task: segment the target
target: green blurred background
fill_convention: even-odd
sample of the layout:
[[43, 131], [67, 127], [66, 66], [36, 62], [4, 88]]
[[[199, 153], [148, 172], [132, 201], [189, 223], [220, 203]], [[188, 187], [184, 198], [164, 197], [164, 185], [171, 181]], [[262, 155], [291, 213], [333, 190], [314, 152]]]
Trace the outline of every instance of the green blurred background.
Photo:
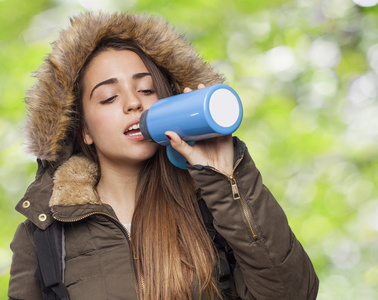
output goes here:
[[294, 1], [226, 0], [177, 0], [173, 1], [155, 0], [0, 0], [0, 237], [0, 299], [7, 299], [7, 288], [11, 258], [10, 244], [17, 225], [25, 219], [13, 209], [34, 177], [36, 169], [35, 158], [25, 154], [22, 133], [25, 111], [23, 99], [26, 91], [35, 83], [31, 73], [39, 66], [62, 27], [68, 26], [69, 17], [87, 9], [93, 10], [145, 12], [167, 18], [178, 31], [184, 33], [206, 60], [227, 77], [227, 82], [239, 93], [245, 108], [243, 124], [236, 134], [246, 142], [253, 157], [262, 172], [264, 180], [286, 212], [292, 228], [311, 258], [320, 279], [319, 299], [378, 299], [378, 99], [378, 11], [377, 0], [298, 0]]

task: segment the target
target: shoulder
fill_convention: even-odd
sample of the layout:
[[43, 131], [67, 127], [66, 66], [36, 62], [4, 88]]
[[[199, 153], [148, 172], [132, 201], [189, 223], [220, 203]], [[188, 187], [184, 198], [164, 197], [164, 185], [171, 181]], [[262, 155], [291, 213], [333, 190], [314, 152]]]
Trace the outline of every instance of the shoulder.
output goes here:
[[31, 221], [27, 220], [19, 225], [10, 246], [13, 253], [12, 262], [10, 270], [10, 276], [8, 293], [9, 299], [42, 299], [41, 294], [39, 281], [34, 276], [37, 264], [37, 257], [34, 243], [33, 232], [33, 226]]
[[29, 220], [27, 218], [27, 220], [18, 225], [13, 240], [10, 245], [12, 250], [13, 251], [17, 249], [18, 248], [23, 248], [25, 249], [28, 245], [30, 246], [32, 245], [34, 249], [33, 227], [33, 223]]

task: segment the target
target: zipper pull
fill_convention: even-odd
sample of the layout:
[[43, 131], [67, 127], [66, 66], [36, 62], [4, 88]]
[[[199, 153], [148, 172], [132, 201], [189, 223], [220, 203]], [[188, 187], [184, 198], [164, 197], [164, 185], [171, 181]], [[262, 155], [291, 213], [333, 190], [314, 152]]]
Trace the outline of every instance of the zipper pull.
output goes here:
[[231, 184], [233, 197], [234, 200], [239, 200], [240, 198], [239, 190], [238, 189], [235, 178], [234, 179], [233, 175], [230, 175], [229, 178]]

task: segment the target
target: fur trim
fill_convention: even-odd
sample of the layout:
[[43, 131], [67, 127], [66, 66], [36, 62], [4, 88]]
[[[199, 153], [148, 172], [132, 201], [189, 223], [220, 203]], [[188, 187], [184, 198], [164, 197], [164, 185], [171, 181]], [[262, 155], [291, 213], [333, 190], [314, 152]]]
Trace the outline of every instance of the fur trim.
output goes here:
[[48, 161], [57, 161], [65, 141], [69, 136], [74, 124], [72, 111], [75, 100], [73, 89], [81, 69], [90, 54], [104, 38], [114, 37], [132, 40], [160, 66], [169, 72], [173, 78], [176, 91], [182, 92], [184, 87], [196, 88], [199, 83], [207, 85], [221, 83], [225, 80], [207, 64], [201, 60], [193, 49], [191, 45], [186, 42], [183, 36], [171, 29], [166, 22], [155, 17], [122, 13], [108, 14], [87, 12], [71, 19], [71, 27], [61, 32], [60, 37], [52, 46], [52, 51], [36, 73], [37, 83], [29, 92], [26, 101], [28, 108], [28, 117], [25, 128], [28, 152]]
[[101, 204], [102, 202], [95, 191], [94, 187], [96, 183], [98, 172], [97, 164], [83, 156], [73, 156], [58, 168], [54, 175], [54, 184], [52, 196], [49, 203], [50, 207], [56, 205], [70, 206], [71, 205], [96, 204]]

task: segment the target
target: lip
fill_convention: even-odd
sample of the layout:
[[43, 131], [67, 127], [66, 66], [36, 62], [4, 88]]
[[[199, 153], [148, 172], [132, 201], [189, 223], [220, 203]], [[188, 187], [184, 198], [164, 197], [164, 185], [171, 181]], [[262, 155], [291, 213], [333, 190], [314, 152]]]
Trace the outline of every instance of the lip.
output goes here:
[[125, 128], [123, 134], [128, 138], [132, 140], [141, 141], [145, 140], [145, 139], [142, 134], [134, 136], [127, 135], [126, 133], [130, 127], [134, 125], [139, 123], [140, 119], [140, 117], [138, 117], [129, 122]]
[[124, 133], [126, 133], [129, 128], [134, 125], [139, 123], [140, 117], [139, 117], [135, 119], [134, 119], [128, 123], [126, 127], [125, 128]]

